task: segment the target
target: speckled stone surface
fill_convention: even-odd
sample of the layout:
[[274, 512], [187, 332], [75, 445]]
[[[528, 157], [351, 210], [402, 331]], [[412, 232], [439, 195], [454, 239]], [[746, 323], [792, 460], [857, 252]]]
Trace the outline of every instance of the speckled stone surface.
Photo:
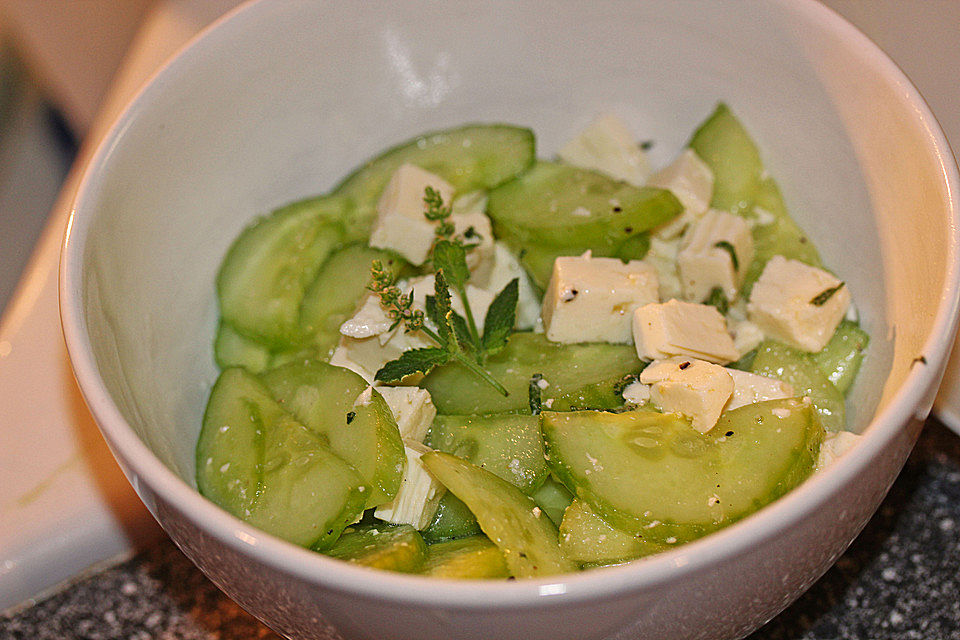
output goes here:
[[[960, 640], [960, 438], [931, 420], [904, 470], [876, 516], [843, 557], [806, 595], [748, 640], [851, 640], [884, 639]], [[90, 575], [39, 604], [0, 619], [0, 640], [235, 640], [257, 638], [279, 638], [219, 592], [169, 541], [121, 565]]]

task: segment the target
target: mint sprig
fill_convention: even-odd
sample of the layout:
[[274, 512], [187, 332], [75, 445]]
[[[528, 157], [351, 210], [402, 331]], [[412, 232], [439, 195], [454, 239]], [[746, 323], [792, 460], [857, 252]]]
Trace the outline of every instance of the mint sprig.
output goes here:
[[[506, 396], [509, 392], [482, 367], [488, 356], [500, 350], [506, 345], [515, 323], [519, 286], [519, 279], [513, 279], [496, 296], [487, 310], [482, 336], [478, 329], [466, 290], [471, 275], [466, 260], [467, 252], [473, 246], [465, 247], [462, 240], [453, 236], [453, 225], [449, 221], [451, 207], [445, 206], [439, 193], [427, 186], [424, 197], [425, 215], [429, 220], [438, 222], [436, 239], [431, 252], [431, 261], [436, 271], [434, 295], [426, 297], [425, 314], [436, 330], [424, 323], [424, 312], [410, 308], [412, 295], [402, 294], [390, 275], [376, 262], [372, 267], [373, 283], [370, 288], [378, 294], [387, 314], [395, 323], [406, 322], [406, 331], [420, 330], [438, 343], [439, 347], [408, 350], [398, 358], [387, 363], [374, 375], [381, 382], [395, 382], [413, 374], [426, 374], [435, 367], [455, 360]], [[461, 316], [452, 307], [451, 287], [458, 295], [466, 317]]]

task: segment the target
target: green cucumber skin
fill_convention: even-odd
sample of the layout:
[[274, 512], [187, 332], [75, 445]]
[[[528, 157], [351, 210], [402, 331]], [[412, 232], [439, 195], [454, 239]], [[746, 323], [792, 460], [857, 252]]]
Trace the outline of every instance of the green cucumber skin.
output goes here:
[[371, 524], [352, 525], [344, 530], [340, 537], [325, 553], [330, 556], [365, 567], [404, 573], [419, 573], [422, 569], [427, 556], [427, 545], [417, 530], [408, 525], [394, 525], [377, 523]]
[[354, 372], [319, 361], [298, 361], [271, 370], [262, 375], [264, 383], [279, 404], [315, 433], [326, 440], [333, 451], [356, 468], [367, 484], [366, 509], [391, 501], [401, 485], [406, 457], [397, 425], [391, 411], [380, 394], [373, 391], [367, 404], [357, 404], [358, 397], [367, 389], [367, 383]]
[[433, 476], [465, 503], [476, 516], [482, 530], [502, 551], [511, 575], [518, 578], [555, 575], [575, 571], [578, 567], [561, 553], [558, 541], [558, 530], [551, 520], [543, 514], [535, 502], [510, 483], [487, 471], [449, 454], [434, 451], [422, 455], [421, 460]]
[[541, 373], [549, 385], [541, 394], [544, 401], [552, 400], [552, 409], [588, 408], [609, 409], [621, 406], [624, 402], [616, 389], [617, 383], [625, 376], [640, 371], [643, 366], [633, 346], [602, 343], [561, 344], [548, 341], [542, 334], [517, 333], [512, 335], [507, 347], [487, 360], [484, 368], [510, 392], [506, 398], [457, 363], [440, 366], [423, 379], [421, 386], [429, 391], [439, 413], [460, 415], [502, 413], [510, 411], [529, 412], [528, 390], [530, 378], [537, 373]]
[[216, 283], [222, 318], [242, 335], [266, 345], [272, 350], [288, 348], [300, 342], [299, 313], [305, 291], [330, 253], [342, 242], [343, 232], [340, 224], [317, 216], [312, 210], [286, 210], [257, 220], [246, 228], [230, 247], [219, 270]]
[[833, 384], [811, 355], [779, 342], [769, 340], [760, 343], [750, 368], [751, 373], [782, 380], [791, 385], [796, 396], [810, 396], [815, 407], [826, 430], [832, 432], [844, 430], [845, 424], [845, 400], [842, 393]]
[[[812, 471], [823, 430], [813, 408], [794, 398], [753, 404], [724, 414], [711, 432], [702, 435], [676, 414], [660, 414], [642, 409], [626, 413], [581, 412], [567, 413], [543, 412], [541, 423], [549, 465], [569, 490], [613, 527], [651, 542], [671, 544], [692, 540], [752, 513], [795, 486]], [[779, 419], [773, 411], [786, 412], [788, 419]], [[768, 427], [775, 420], [778, 429]]]
[[405, 163], [414, 164], [443, 178], [453, 186], [458, 195], [480, 189], [491, 189], [525, 172], [535, 160], [535, 137], [530, 129], [504, 124], [471, 124], [456, 128], [426, 133], [392, 147], [362, 165], [346, 177], [333, 189], [332, 194], [351, 203], [346, 226], [357, 240], [367, 238], [376, 215], [376, 206], [383, 190], [398, 167]]
[[502, 579], [510, 576], [503, 554], [497, 546], [484, 535], [476, 535], [468, 537], [432, 544], [427, 547], [426, 559], [421, 573], [433, 577], [451, 579]]
[[501, 414], [481, 416], [440, 415], [436, 417], [425, 442], [431, 448], [455, 455], [493, 473], [514, 485], [527, 494], [534, 492], [545, 480], [549, 472], [545, 459], [539, 428], [539, 421], [536, 416], [516, 414]]
[[814, 361], [840, 393], [846, 396], [856, 377], [863, 359], [865, 351], [869, 343], [869, 335], [855, 322], [844, 320], [840, 324], [831, 339], [822, 351], [810, 355]]
[[788, 214], [781, 192], [775, 182], [766, 176], [759, 152], [749, 134], [726, 104], [721, 103], [696, 131], [688, 145], [712, 169], [714, 176], [714, 191], [711, 203], [713, 208], [732, 212], [748, 218], [758, 218], [754, 208], [760, 208], [773, 215], [773, 222], [766, 225], [755, 224], [752, 229], [755, 251], [754, 259], [748, 269], [742, 288], [743, 297], [748, 297], [754, 283], [770, 258], [777, 254], [818, 267], [822, 264], [817, 250]]
[[215, 383], [207, 407], [197, 447], [197, 486], [202, 494], [234, 515], [271, 534], [299, 545], [322, 550], [334, 542], [344, 527], [362, 513], [365, 496], [363, 481], [353, 468], [329, 450], [321, 439], [297, 422], [278, 405], [258, 379], [242, 368], [231, 368], [224, 371]]

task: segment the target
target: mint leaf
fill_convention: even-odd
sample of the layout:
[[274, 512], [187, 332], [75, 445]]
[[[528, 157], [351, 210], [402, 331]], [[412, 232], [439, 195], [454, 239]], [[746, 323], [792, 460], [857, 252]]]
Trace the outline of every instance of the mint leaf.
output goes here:
[[[450, 319], [457, 340], [462, 347], [466, 348], [472, 345], [468, 327], [465, 319], [453, 309]], [[441, 317], [437, 310], [436, 300], [435, 296], [427, 295], [425, 299], [426, 314], [435, 327], [441, 324]]]
[[466, 262], [466, 250], [462, 245], [446, 240], [440, 240], [435, 245], [433, 251], [433, 263], [436, 271], [443, 271], [450, 285], [458, 291], [463, 290], [470, 275]]
[[397, 382], [407, 376], [419, 373], [426, 374], [436, 366], [448, 363], [452, 356], [445, 348], [428, 347], [409, 350], [402, 353], [400, 357], [387, 363], [375, 373], [375, 379], [384, 382]]
[[455, 332], [451, 319], [452, 313], [451, 296], [443, 269], [438, 269], [435, 275], [434, 314], [433, 320], [437, 326], [441, 344], [445, 347], [456, 347]]
[[519, 280], [515, 277], [497, 295], [488, 308], [484, 323], [482, 346], [483, 350], [488, 354], [497, 352], [504, 347], [514, 327], [516, 319], [516, 310], [518, 299]]
[[739, 261], [734, 247], [729, 241], [720, 241], [714, 244], [714, 247], [727, 251], [730, 255], [734, 271], [739, 271]]

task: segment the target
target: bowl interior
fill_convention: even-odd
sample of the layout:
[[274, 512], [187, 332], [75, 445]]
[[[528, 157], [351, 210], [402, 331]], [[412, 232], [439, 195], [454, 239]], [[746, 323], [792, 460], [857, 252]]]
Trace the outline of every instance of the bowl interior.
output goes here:
[[912, 111], [909, 97], [879, 71], [871, 49], [850, 46], [844, 27], [823, 27], [824, 9], [800, 3], [604, 3], [589, 9], [579, 2], [555, 3], [547, 13], [532, 3], [334, 3], [264, 2], [235, 14], [168, 67], [134, 103], [99, 153], [79, 198], [68, 260], [79, 272], [76, 316], [89, 338], [90, 352], [108, 393], [135, 432], [167, 466], [193, 485], [194, 447], [208, 391], [216, 376], [211, 347], [217, 320], [214, 278], [230, 240], [255, 216], [290, 201], [326, 190], [357, 164], [389, 146], [424, 131], [475, 121], [504, 121], [533, 127], [544, 158], [599, 112], [614, 111], [625, 118], [639, 138], [652, 140], [655, 165], [668, 163], [719, 99], [729, 104], [756, 139], [767, 167], [782, 187], [790, 210], [820, 249], [826, 263], [847, 282], [873, 343], [849, 404], [852, 429], [864, 430], [877, 409], [890, 401], [930, 336], [943, 295], [953, 243], [941, 164], [930, 144], [930, 125]]

